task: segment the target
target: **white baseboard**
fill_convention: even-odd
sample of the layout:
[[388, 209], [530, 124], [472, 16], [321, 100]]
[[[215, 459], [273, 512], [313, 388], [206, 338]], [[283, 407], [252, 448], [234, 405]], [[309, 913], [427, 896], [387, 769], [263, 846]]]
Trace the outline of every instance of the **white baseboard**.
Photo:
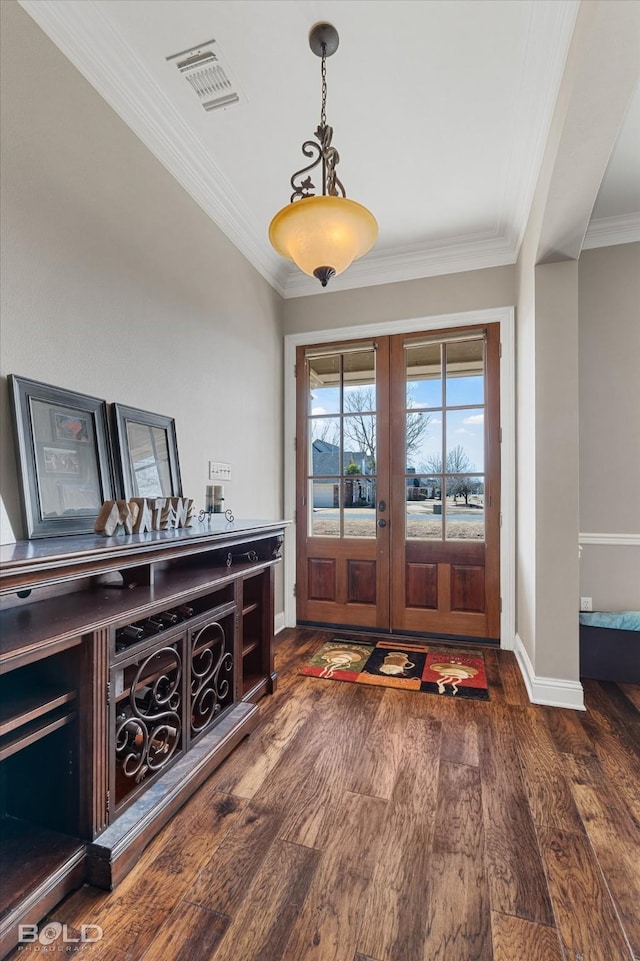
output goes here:
[[277, 634], [281, 631], [286, 628], [285, 611], [275, 614], [274, 629], [274, 633]]
[[528, 654], [520, 637], [516, 632], [515, 641], [515, 653], [530, 701], [536, 704], [579, 710], [585, 710], [583, 687], [579, 681], [572, 681], [559, 678], [536, 676]]

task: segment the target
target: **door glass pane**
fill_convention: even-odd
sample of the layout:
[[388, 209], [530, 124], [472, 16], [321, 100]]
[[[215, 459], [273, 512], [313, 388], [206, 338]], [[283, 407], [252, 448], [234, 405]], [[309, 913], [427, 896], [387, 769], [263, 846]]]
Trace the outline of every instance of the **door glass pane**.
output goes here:
[[418, 413], [410, 410], [406, 416], [406, 466], [408, 470], [412, 468], [417, 472], [438, 473], [442, 471], [442, 411], [436, 411], [428, 413]]
[[308, 490], [309, 518], [309, 528], [310, 536], [340, 537], [340, 509], [339, 504], [340, 486], [338, 478], [317, 478], [309, 481]]
[[337, 475], [341, 473], [340, 462], [340, 418], [335, 418], [321, 417], [317, 418], [310, 418], [309, 427], [311, 446], [309, 461], [311, 475]]
[[413, 475], [409, 474], [406, 478], [406, 539], [442, 539], [442, 527], [443, 523], [441, 494], [443, 480], [441, 476], [425, 475]]
[[309, 413], [313, 415], [336, 414], [340, 412], [340, 354], [335, 354], [308, 359], [309, 395]]
[[441, 347], [438, 343], [412, 346], [406, 347], [406, 405], [407, 409], [442, 407]]
[[375, 366], [375, 350], [370, 349], [343, 354], [343, 395], [344, 413], [359, 412], [376, 413]]
[[308, 417], [308, 530], [311, 537], [376, 537], [375, 501], [376, 439], [376, 355], [373, 347], [369, 345], [363, 349], [341, 351], [307, 359], [309, 412]]
[[479, 404], [484, 404], [484, 340], [473, 340], [450, 343], [446, 345], [446, 407]]
[[446, 473], [484, 472], [484, 412], [481, 408], [447, 411], [446, 428], [447, 445], [446, 466]]
[[446, 484], [445, 527], [447, 540], [484, 540], [484, 476], [455, 475], [447, 477]]
[[367, 537], [372, 538], [376, 536], [376, 477], [354, 474], [344, 478], [343, 483], [344, 525], [344, 537]]
[[343, 417], [343, 473], [348, 474], [368, 474], [375, 472], [376, 456], [376, 415], [364, 414], [354, 414]]

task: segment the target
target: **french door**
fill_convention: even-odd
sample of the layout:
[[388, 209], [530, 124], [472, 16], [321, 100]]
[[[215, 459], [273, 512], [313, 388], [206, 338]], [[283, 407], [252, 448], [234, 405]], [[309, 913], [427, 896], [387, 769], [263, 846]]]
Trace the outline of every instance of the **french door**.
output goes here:
[[394, 632], [499, 638], [499, 324], [476, 329], [463, 328], [318, 346], [297, 348], [297, 622]]

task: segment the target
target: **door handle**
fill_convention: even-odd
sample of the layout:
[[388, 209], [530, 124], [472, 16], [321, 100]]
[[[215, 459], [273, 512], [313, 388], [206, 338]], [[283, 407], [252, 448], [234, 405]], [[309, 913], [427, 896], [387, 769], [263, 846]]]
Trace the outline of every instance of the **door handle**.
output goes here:
[[387, 526], [387, 523], [385, 519], [379, 519], [377, 523], [380, 528], [383, 528]]
[[383, 513], [386, 509], [386, 502], [383, 500], [381, 500], [378, 505], [378, 510]]

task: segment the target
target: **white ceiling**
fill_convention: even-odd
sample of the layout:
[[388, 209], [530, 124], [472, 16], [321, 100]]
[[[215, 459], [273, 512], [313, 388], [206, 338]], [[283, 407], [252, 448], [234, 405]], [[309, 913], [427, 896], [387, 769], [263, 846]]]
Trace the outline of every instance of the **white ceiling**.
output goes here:
[[[328, 62], [328, 118], [341, 159], [338, 172], [349, 197], [368, 206], [378, 219], [381, 234], [373, 251], [330, 284], [333, 290], [515, 262], [525, 226], [578, 7], [578, 0], [321, 0], [21, 0], [22, 5], [272, 285], [287, 297], [319, 292], [320, 285], [274, 254], [266, 236], [272, 215], [290, 200], [289, 176], [305, 164], [300, 144], [313, 136], [320, 114], [320, 61], [308, 49], [308, 29], [319, 20], [333, 21], [340, 34], [340, 48]], [[640, 101], [637, 97], [614, 153], [594, 211], [605, 243], [611, 243], [618, 224], [636, 229], [640, 223]], [[207, 114], [169, 56], [214, 38], [241, 93], [241, 103]]]

